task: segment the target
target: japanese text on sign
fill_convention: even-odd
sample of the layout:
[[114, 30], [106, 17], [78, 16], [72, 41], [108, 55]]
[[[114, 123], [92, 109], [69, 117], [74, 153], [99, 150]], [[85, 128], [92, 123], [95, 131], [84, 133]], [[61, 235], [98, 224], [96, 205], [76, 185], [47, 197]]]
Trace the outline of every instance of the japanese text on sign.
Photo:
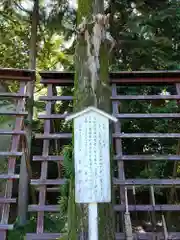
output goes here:
[[80, 203], [103, 202], [111, 202], [110, 169], [109, 143], [109, 120], [103, 116], [100, 115], [94, 112], [90, 112], [92, 113], [85, 114], [79, 117], [74, 120], [74, 141], [75, 173], [75, 194], [76, 202]]

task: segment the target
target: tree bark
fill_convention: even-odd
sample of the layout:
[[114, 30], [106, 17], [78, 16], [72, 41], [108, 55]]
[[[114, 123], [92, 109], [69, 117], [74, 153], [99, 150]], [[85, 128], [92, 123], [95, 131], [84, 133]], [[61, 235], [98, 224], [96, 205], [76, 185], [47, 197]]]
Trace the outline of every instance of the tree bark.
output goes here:
[[[91, 84], [92, 78], [89, 70], [87, 49], [88, 45], [86, 40], [83, 34], [77, 35], [77, 42], [75, 54], [75, 64], [74, 99], [74, 111], [76, 112], [81, 110], [89, 106], [95, 106], [98, 108], [107, 112], [110, 112], [110, 102], [111, 90], [109, 84], [109, 80], [108, 67], [109, 61], [108, 56], [109, 54], [107, 49], [108, 47], [106, 41], [101, 42], [100, 48], [99, 57], [100, 68], [98, 72], [98, 77], [95, 97]], [[99, 218], [99, 239], [111, 240], [115, 239], [114, 220], [113, 208], [112, 203], [107, 204], [98, 204]], [[104, 0], [78, 0], [78, 4], [77, 25], [81, 24], [84, 17], [90, 21], [92, 21], [94, 15], [99, 13], [104, 14]], [[78, 222], [85, 222], [85, 227], [87, 227], [87, 205], [81, 205], [80, 210], [80, 216], [81, 220]], [[89, 27], [88, 30], [91, 37], [93, 33], [93, 29]], [[82, 232], [86, 231], [81, 225], [80, 230]]]
[[[37, 32], [39, 17], [39, 0], [34, 0], [34, 5], [32, 14], [31, 19], [32, 17], [31, 32], [30, 46], [29, 65], [29, 69], [36, 70], [36, 66], [37, 48]], [[31, 148], [31, 144], [32, 127], [33, 111], [34, 93], [35, 83], [35, 79], [32, 80], [34, 81], [29, 82], [27, 88], [28, 95], [30, 100], [29, 103], [28, 115], [28, 119], [29, 125], [28, 123], [29, 141], [29, 151]]]

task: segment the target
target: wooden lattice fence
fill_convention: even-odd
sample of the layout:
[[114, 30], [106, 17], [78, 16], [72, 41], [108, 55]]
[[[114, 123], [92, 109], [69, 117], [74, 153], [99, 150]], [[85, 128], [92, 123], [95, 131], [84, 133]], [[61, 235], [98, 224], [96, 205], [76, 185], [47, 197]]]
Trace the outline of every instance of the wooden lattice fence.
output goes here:
[[[132, 203], [129, 196], [128, 199], [129, 203], [128, 208], [132, 215], [132, 220], [134, 212], [157, 212], [180, 211], [180, 205], [170, 204], [156, 204], [154, 190], [156, 187], [163, 188], [170, 188], [173, 186], [178, 187], [180, 180], [171, 178], [167, 179], [150, 179], [140, 178], [136, 176], [130, 179], [126, 178], [127, 172], [127, 166], [128, 162], [147, 162], [151, 160], [160, 162], [164, 160], [171, 161], [180, 161], [180, 155], [164, 154], [160, 155], [139, 153], [131, 154], [125, 154], [123, 148], [124, 141], [128, 139], [167, 139], [180, 138], [180, 133], [141, 133], [137, 132], [129, 133], [124, 133], [121, 128], [121, 122], [125, 120], [131, 121], [135, 119], [156, 119], [180, 119], [180, 113], [121, 113], [119, 111], [119, 106], [121, 101], [150, 101], [154, 102], [158, 100], [180, 100], [179, 90], [180, 76], [180, 72], [164, 72], [128, 72], [114, 73], [110, 74], [110, 80], [112, 87], [112, 114], [119, 119], [118, 123], [114, 125], [114, 130], [112, 135], [114, 146], [114, 160], [117, 166], [117, 172], [114, 177], [113, 182], [115, 186], [117, 196], [114, 207], [116, 222], [116, 240], [126, 239], [121, 222], [121, 213], [124, 213], [126, 208], [126, 187], [128, 190], [128, 194], [134, 193], [137, 187], [148, 186], [150, 190], [151, 204], [144, 203], [140, 204]], [[56, 86], [72, 88], [74, 75], [71, 73], [49, 72], [40, 73], [42, 78], [41, 83], [47, 86], [47, 96], [40, 97], [41, 100], [46, 102], [46, 114], [40, 114], [38, 118], [44, 120], [44, 133], [36, 135], [36, 138], [43, 140], [43, 146], [42, 155], [33, 157], [33, 160], [41, 162], [41, 170], [40, 179], [31, 179], [31, 184], [36, 186], [39, 192], [39, 204], [29, 206], [29, 212], [37, 212], [37, 228], [36, 233], [27, 233], [27, 239], [32, 240], [56, 239], [62, 235], [59, 233], [48, 233], [48, 229], [44, 227], [44, 217], [46, 212], [59, 212], [59, 205], [53, 205], [47, 204], [46, 197], [48, 191], [55, 191], [59, 192], [59, 185], [64, 184], [65, 180], [62, 175], [55, 179], [47, 179], [48, 173], [48, 163], [54, 161], [58, 162], [60, 167], [63, 162], [63, 157], [60, 153], [54, 154], [50, 154], [50, 148], [51, 140], [55, 140], [60, 139], [63, 143], [66, 139], [66, 143], [72, 139], [72, 132], [52, 132], [51, 125], [51, 120], [58, 119], [64, 120], [67, 114], [63, 112], [59, 113], [52, 112], [52, 105], [57, 101], [72, 101], [72, 96], [55, 96], [52, 89]], [[130, 95], [118, 94], [122, 87], [149, 85], [158, 86], [159, 84], [164, 85], [176, 85], [177, 94], [173, 95], [161, 95], [156, 93], [153, 95]], [[148, 232], [134, 232], [134, 239], [159, 239], [180, 239], [180, 232], [167, 232], [165, 221], [162, 221], [163, 226], [158, 233], [154, 231]]]
[[5, 89], [9, 85], [16, 85], [19, 90], [16, 92], [8, 92], [10, 91], [0, 93], [1, 102], [11, 100], [14, 106], [15, 106], [15, 110], [9, 110], [5, 108], [0, 113], [1, 117], [10, 116], [14, 117], [14, 125], [11, 130], [4, 129], [0, 129], [0, 135], [5, 136], [11, 136], [9, 151], [4, 151], [0, 152], [0, 157], [7, 157], [7, 172], [4, 173], [0, 172], [0, 179], [5, 181], [4, 182], [3, 186], [5, 186], [4, 193], [2, 190], [3, 196], [1, 194], [0, 200], [1, 219], [0, 226], [0, 239], [5, 240], [6, 238], [7, 230], [12, 230], [14, 225], [9, 224], [9, 220], [10, 210], [12, 204], [17, 204], [17, 199], [12, 197], [13, 183], [19, 179], [19, 175], [15, 172], [16, 166], [16, 160], [23, 155], [23, 154], [20, 142], [21, 138], [25, 136], [24, 124], [23, 123], [24, 117], [28, 115], [28, 111], [25, 111], [25, 106], [26, 100], [28, 96], [26, 92], [26, 87], [28, 82], [35, 80], [35, 72], [29, 70], [7, 69], [0, 69], [0, 81], [2, 86], [6, 85]]

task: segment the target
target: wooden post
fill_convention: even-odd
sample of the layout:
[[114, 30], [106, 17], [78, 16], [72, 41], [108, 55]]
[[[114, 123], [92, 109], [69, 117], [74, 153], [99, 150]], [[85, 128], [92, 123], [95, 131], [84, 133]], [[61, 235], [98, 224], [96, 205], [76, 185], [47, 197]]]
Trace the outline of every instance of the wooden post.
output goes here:
[[[28, 175], [27, 167], [25, 163], [24, 164], [24, 159], [22, 158], [21, 164], [19, 192], [18, 205], [18, 209], [19, 225], [23, 225], [22, 226], [26, 224], [28, 207], [28, 200], [24, 202], [24, 198], [29, 200], [28, 195], [28, 187], [29, 189], [28, 182], [29, 182]], [[37, 43], [37, 32], [39, 13], [39, 0], [34, 0], [34, 5], [32, 15], [31, 33], [30, 46], [29, 67], [30, 69], [34, 70], [36, 69]], [[27, 145], [29, 153], [30, 158], [31, 157], [31, 153], [32, 133], [32, 124], [33, 114], [34, 96], [35, 80], [35, 76], [30, 83], [29, 81], [27, 88], [27, 92], [29, 96], [28, 101], [28, 107], [27, 128]], [[22, 191], [24, 192], [22, 197]]]

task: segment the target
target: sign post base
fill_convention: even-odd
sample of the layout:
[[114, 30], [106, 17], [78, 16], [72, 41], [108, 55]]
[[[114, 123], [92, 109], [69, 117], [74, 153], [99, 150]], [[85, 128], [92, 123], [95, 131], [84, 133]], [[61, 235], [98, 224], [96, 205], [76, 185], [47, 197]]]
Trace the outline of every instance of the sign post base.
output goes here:
[[89, 236], [88, 240], [98, 240], [98, 208], [97, 203], [91, 203], [88, 205], [89, 217], [88, 215], [89, 219], [89, 226], [88, 233], [89, 231]]

